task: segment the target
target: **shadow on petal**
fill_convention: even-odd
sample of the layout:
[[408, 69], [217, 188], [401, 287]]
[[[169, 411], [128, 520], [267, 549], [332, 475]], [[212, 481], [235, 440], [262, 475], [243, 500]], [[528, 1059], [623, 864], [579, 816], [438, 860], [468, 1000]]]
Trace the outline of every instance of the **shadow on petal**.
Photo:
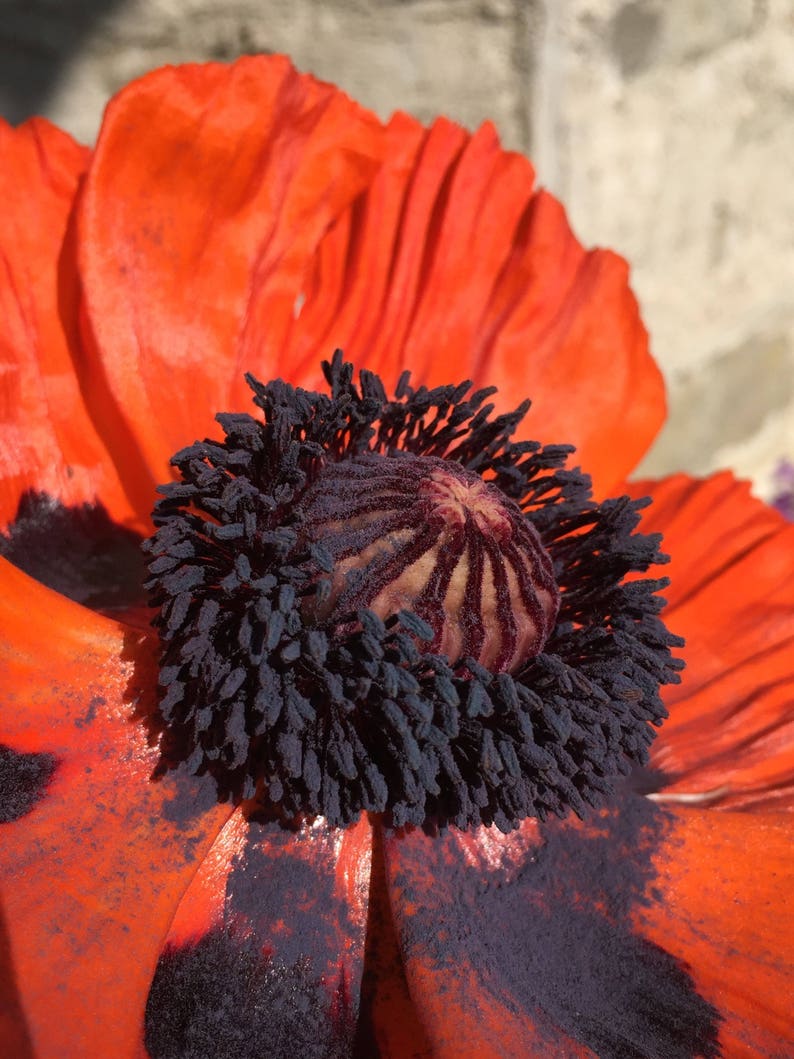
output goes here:
[[6, 1054], [18, 1059], [35, 1059], [29, 1031], [17, 984], [10, 938], [7, 930], [4, 910], [0, 901], [0, 1039]]

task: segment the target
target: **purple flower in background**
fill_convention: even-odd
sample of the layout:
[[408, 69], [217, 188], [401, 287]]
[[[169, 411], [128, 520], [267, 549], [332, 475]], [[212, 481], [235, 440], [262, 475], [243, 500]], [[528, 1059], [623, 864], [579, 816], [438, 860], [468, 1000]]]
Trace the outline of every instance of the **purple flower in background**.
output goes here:
[[794, 463], [784, 459], [779, 464], [774, 474], [773, 479], [775, 487], [775, 493], [772, 500], [772, 505], [790, 521], [794, 521]]

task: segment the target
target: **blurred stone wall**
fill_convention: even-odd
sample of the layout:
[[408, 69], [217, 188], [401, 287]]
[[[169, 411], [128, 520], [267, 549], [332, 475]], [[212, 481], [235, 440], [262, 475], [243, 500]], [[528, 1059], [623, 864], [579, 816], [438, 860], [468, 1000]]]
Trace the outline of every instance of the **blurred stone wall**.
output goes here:
[[629, 258], [656, 354], [668, 380], [671, 414], [668, 426], [642, 469], [655, 473], [682, 468], [702, 473], [722, 464], [733, 466], [766, 494], [777, 459], [794, 451], [794, 0], [175, 0], [0, 0], [0, 112], [14, 121], [42, 112], [86, 142], [93, 140], [106, 98], [128, 80], [163, 62], [231, 58], [244, 53], [287, 51], [300, 68], [334, 81], [385, 117], [396, 107], [428, 119], [441, 111], [472, 127], [488, 117], [494, 119], [507, 146], [530, 153], [542, 182], [565, 201], [577, 234], [588, 244], [610, 245]]

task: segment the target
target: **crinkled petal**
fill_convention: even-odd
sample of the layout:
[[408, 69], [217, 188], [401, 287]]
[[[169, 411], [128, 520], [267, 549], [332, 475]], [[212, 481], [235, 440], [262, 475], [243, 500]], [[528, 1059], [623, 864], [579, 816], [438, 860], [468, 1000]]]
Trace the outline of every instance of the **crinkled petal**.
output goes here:
[[[534, 407], [523, 429], [547, 442], [569, 442], [578, 446], [578, 457], [603, 493], [630, 471], [651, 442], [664, 417], [663, 383], [649, 350], [624, 260], [604, 250], [585, 251], [572, 234], [561, 205], [544, 191], [535, 189], [533, 168], [522, 156], [502, 150], [489, 123], [472, 135], [442, 118], [429, 129], [400, 113], [389, 124], [386, 161], [378, 177], [331, 229], [318, 250], [281, 358], [305, 385], [317, 385], [317, 351], [341, 346], [349, 358], [378, 372], [390, 386], [408, 368], [418, 382], [434, 385], [470, 376], [478, 386], [497, 385], [500, 408], [513, 407], [529, 396]], [[266, 341], [266, 329], [255, 337], [260, 346]]]
[[214, 788], [174, 771], [155, 783], [150, 778], [158, 757], [132, 712], [152, 707], [156, 676], [149, 643], [138, 633], [98, 615], [39, 585], [5, 561], [0, 559], [0, 768], [4, 781], [0, 786], [0, 901], [6, 939], [0, 938], [0, 986], [18, 1040], [27, 1042], [25, 1055], [71, 1059], [106, 1055], [111, 1041], [113, 1056], [142, 1058], [144, 1008], [158, 956], [180, 897], [229, 814], [228, 807], [218, 806]]
[[266, 1040], [269, 1054], [323, 1059], [350, 1054], [356, 1030], [363, 963], [372, 831], [365, 819], [346, 831], [329, 829], [322, 821], [296, 829], [249, 820], [237, 809], [204, 860], [181, 901], [158, 964], [146, 1011], [146, 1043], [151, 1059], [188, 1055], [251, 1056], [259, 1054]]
[[748, 485], [723, 472], [703, 481], [679, 475], [658, 483], [640, 482], [629, 487], [635, 495], [650, 494], [655, 502], [644, 515], [643, 528], [664, 533], [664, 549], [672, 558], [663, 572], [671, 577], [665, 619], [671, 629], [687, 641], [681, 652], [687, 664], [681, 685], [667, 688], [664, 695], [670, 714], [651, 749], [651, 764], [665, 775], [664, 795], [732, 808], [766, 805], [779, 808], [794, 805], [794, 528], [778, 512], [751, 496]]
[[0, 227], [0, 504], [0, 532], [15, 518], [22, 498], [27, 492], [44, 493], [69, 505], [100, 501], [117, 521], [132, 524], [137, 519], [81, 391], [77, 373], [82, 354], [78, 335], [79, 282], [74, 257], [72, 210], [78, 187], [90, 160], [90, 152], [43, 119], [34, 119], [15, 129], [0, 120], [0, 199], [3, 204], [3, 223]]
[[[87, 180], [79, 218], [79, 263], [86, 294], [82, 333], [90, 362], [83, 384], [98, 408], [104, 409], [104, 425], [114, 445], [125, 447], [131, 439], [139, 450], [137, 465], [128, 468], [135, 494], [150, 504], [155, 483], [167, 479], [169, 456], [212, 430], [214, 413], [229, 410], [232, 383], [253, 367], [271, 377], [290, 372], [277, 356], [310, 256], [328, 226], [359, 192], [377, 166], [382, 136], [380, 123], [333, 87], [297, 73], [285, 57], [246, 57], [231, 65], [212, 64], [161, 69], [128, 86], [109, 104]], [[262, 320], [269, 339], [252, 364], [246, 335]]]
[[386, 867], [393, 913], [411, 995], [437, 1055], [537, 1056], [584, 1055], [608, 1059], [629, 1056], [663, 1056], [667, 1059], [726, 1056], [775, 1056], [789, 1054], [792, 1041], [787, 1009], [792, 986], [792, 935], [784, 926], [791, 880], [791, 818], [781, 814], [737, 814], [660, 808], [647, 798], [624, 794], [586, 823], [574, 820], [528, 823], [508, 837], [482, 829], [469, 835], [451, 832], [437, 839], [418, 833], [386, 839]]

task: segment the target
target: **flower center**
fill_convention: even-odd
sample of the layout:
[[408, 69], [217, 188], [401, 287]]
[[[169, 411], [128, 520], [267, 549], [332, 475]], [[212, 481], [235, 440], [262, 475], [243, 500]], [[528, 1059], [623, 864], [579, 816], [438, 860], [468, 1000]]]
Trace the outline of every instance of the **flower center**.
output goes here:
[[156, 532], [147, 542], [150, 595], [162, 644], [159, 709], [153, 720], [164, 768], [180, 765], [215, 778], [220, 796], [272, 806], [286, 816], [322, 814], [332, 826], [353, 823], [363, 811], [384, 813], [393, 825], [516, 827], [527, 816], [583, 812], [609, 796], [614, 778], [647, 761], [647, 748], [664, 715], [659, 686], [678, 680], [673, 638], [659, 619], [661, 581], [633, 576], [661, 560], [658, 538], [635, 532], [643, 503], [626, 497], [595, 504], [585, 475], [564, 466], [570, 448], [510, 439], [528, 408], [493, 418], [489, 389], [471, 393], [469, 385], [413, 389], [404, 375], [391, 399], [377, 377], [364, 371], [355, 386], [352, 368], [338, 353], [325, 368], [331, 395], [296, 390], [278, 380], [265, 385], [247, 377], [265, 420], [239, 413], [218, 415], [225, 440], [196, 442], [172, 457], [179, 479], [163, 487], [153, 515]]
[[312, 609], [312, 617], [343, 627], [360, 608], [367, 608], [384, 620], [404, 609], [418, 614], [434, 632], [430, 649], [446, 656], [452, 666], [468, 656], [494, 672], [511, 672], [541, 651], [554, 626], [560, 602], [551, 562], [536, 530], [515, 503], [490, 484], [456, 464], [403, 452], [395, 456], [368, 453], [324, 467], [306, 497], [306, 519], [311, 539], [329, 552], [334, 564], [330, 595]]

